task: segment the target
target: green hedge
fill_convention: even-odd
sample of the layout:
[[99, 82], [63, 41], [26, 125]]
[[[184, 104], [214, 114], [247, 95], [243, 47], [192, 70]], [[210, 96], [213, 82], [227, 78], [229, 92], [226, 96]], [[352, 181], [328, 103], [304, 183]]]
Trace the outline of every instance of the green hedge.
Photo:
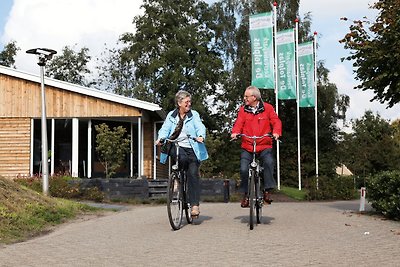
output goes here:
[[385, 171], [372, 176], [368, 177], [366, 182], [367, 186], [367, 192], [366, 197], [376, 211], [381, 213], [385, 216], [392, 219], [400, 220], [400, 171]]
[[317, 187], [317, 178], [315, 177], [306, 180], [306, 188], [308, 189], [307, 200], [346, 200], [355, 199], [357, 196], [357, 191], [354, 186], [354, 180], [352, 176], [337, 176], [333, 177], [319, 176], [318, 179], [318, 190]]

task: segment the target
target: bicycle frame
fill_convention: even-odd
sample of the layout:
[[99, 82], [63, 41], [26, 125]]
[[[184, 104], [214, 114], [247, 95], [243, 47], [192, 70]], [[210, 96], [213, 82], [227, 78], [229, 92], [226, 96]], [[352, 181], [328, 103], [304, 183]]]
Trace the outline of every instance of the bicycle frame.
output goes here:
[[[191, 138], [188, 136], [184, 138], [179, 138], [174, 140], [168, 139], [163, 140], [173, 143], [176, 150], [175, 164], [172, 167], [172, 171], [169, 177], [168, 186], [167, 212], [171, 227], [175, 230], [180, 229], [182, 225], [183, 209], [185, 212], [185, 216], [188, 224], [191, 224], [193, 220], [190, 210], [190, 203], [188, 202], [187, 181], [186, 171], [181, 169], [179, 165], [179, 142], [187, 138]], [[178, 209], [174, 212], [175, 207]]]

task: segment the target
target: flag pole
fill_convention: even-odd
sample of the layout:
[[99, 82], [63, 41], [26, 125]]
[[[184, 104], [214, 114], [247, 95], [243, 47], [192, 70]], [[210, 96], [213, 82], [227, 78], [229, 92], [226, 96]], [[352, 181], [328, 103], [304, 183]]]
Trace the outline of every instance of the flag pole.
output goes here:
[[298, 151], [298, 187], [300, 191], [301, 189], [301, 172], [300, 147], [300, 113], [299, 104], [300, 100], [299, 93], [299, 66], [298, 68], [299, 63], [299, 59], [298, 52], [299, 54], [298, 47], [298, 34], [299, 28], [298, 23], [299, 21], [296, 17], [295, 22], [295, 30], [296, 28], [295, 35], [296, 56], [296, 64], [297, 68], [296, 69], [296, 92], [297, 112], [297, 129]]
[[[275, 81], [275, 97], [276, 113], [279, 117], [278, 87], [278, 82], [277, 61], [277, 44], [276, 40], [277, 32], [277, 2], [273, 3], [274, 23], [274, 61]], [[276, 142], [277, 156], [277, 187], [279, 191], [280, 189], [280, 151], [279, 142]]]
[[318, 105], [317, 94], [317, 32], [314, 32], [314, 81], [315, 103], [315, 129], [316, 157], [316, 187], [318, 191], [319, 185], [318, 186], [319, 181], [319, 177], [318, 179], [319, 173], [319, 169], [318, 144], [318, 125], [317, 110]]

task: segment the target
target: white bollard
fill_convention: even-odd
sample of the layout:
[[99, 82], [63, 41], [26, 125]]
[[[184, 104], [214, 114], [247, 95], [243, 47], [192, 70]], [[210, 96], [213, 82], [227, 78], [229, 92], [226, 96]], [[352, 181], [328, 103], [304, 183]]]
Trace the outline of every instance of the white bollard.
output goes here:
[[361, 211], [365, 211], [365, 203], [366, 189], [365, 187], [361, 187], [360, 194], [360, 207], [359, 209], [360, 213]]

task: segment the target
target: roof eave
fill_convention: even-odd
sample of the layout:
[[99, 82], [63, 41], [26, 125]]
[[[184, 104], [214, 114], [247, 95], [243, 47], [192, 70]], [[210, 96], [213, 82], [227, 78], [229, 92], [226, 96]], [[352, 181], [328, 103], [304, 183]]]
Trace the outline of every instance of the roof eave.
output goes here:
[[[130, 98], [100, 90], [82, 86], [46, 77], [45, 76], [44, 81], [45, 85], [51, 86], [62, 89], [81, 94], [115, 102], [138, 108], [150, 111], [161, 111], [162, 109], [159, 105], [152, 103], [132, 98]], [[27, 80], [38, 83], [41, 83], [40, 76], [32, 74], [18, 70], [2, 66], [0, 66], [0, 73], [14, 77]]]

